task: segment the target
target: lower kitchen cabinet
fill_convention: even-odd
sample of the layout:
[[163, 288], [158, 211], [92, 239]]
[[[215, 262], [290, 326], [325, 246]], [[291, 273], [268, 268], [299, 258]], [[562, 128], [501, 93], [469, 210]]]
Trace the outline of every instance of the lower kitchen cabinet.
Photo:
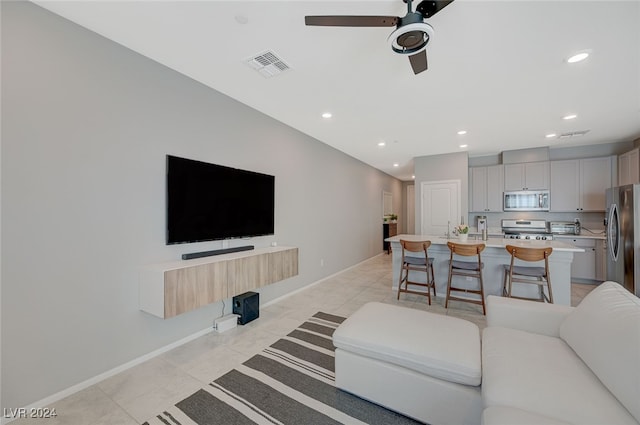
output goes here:
[[[603, 271], [602, 264], [606, 259], [606, 257], [602, 258], [603, 254], [602, 246], [603, 240], [598, 240], [594, 238], [562, 237], [557, 237], [557, 239], [574, 245], [585, 250], [585, 253], [574, 253], [574, 258], [571, 267], [571, 278], [574, 282], [583, 280], [594, 281], [600, 281], [605, 280], [601, 277], [607, 273]], [[600, 250], [596, 249], [600, 246]]]
[[581, 279], [596, 280], [596, 262], [595, 239], [571, 239], [571, 243], [580, 248], [586, 249], [584, 253], [575, 253], [573, 262], [571, 268], [571, 273], [572, 279]]
[[596, 242], [596, 280], [601, 281], [607, 281], [607, 257], [608, 253], [607, 248], [607, 243], [606, 239], [597, 239]]

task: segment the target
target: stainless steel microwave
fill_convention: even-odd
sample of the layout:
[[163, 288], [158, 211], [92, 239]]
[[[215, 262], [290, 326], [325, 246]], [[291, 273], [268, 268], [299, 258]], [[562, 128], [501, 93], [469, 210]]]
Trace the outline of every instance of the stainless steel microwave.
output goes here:
[[548, 190], [538, 190], [536, 191], [510, 191], [504, 192], [504, 211], [549, 211], [550, 200], [549, 202], [550, 195]]

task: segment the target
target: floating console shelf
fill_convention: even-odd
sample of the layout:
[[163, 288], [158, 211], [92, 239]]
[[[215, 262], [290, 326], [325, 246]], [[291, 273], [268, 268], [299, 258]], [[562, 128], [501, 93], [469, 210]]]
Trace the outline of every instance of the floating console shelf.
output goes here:
[[298, 275], [298, 247], [269, 247], [254, 250], [195, 259], [150, 265], [143, 267], [140, 273], [139, 290], [139, 302], [141, 310], [161, 318], [166, 319], [245, 292]]

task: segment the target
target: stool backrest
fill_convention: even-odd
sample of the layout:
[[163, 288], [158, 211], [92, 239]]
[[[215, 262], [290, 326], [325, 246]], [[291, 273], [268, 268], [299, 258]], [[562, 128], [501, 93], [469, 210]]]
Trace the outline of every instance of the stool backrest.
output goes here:
[[466, 244], [460, 244], [452, 242], [448, 242], [447, 245], [450, 250], [451, 250], [451, 254], [455, 254], [465, 256], [472, 256], [479, 255], [485, 248], [485, 243], [473, 244], [464, 243]]
[[507, 245], [505, 248], [512, 256], [521, 260], [526, 261], [532, 262], [544, 260], [548, 260], [548, 258], [551, 254], [553, 249], [551, 247], [541, 248], [533, 248], [510, 245]]
[[426, 255], [427, 249], [431, 245], [431, 241], [414, 241], [400, 240], [401, 245], [404, 253], [405, 250], [411, 252], [424, 252]]

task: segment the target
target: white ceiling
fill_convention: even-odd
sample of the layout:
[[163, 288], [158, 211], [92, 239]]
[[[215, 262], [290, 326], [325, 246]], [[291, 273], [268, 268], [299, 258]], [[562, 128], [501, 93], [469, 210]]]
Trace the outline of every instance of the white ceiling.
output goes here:
[[[404, 16], [407, 7], [401, 0], [287, 1], [138, 1], [36, 1], [39, 5], [207, 85], [360, 160], [403, 180], [411, 179], [414, 157], [467, 150], [470, 156], [492, 155], [502, 151], [544, 146], [563, 147], [633, 140], [640, 136], [640, 1], [498, 1], [456, 0], [428, 21], [436, 31], [427, 48], [429, 70], [414, 76], [407, 58], [392, 52], [386, 40], [393, 28], [306, 27], [304, 15], [383, 15]], [[244, 60], [266, 51], [274, 51], [292, 69], [268, 79], [249, 67]], [[590, 49], [591, 57], [577, 64], [566, 64], [565, 59], [575, 52]], [[545, 134], [570, 132], [590, 130], [586, 135], [565, 139], [546, 139]], [[568, 122], [561, 118], [573, 112], [579, 116]], [[334, 115], [328, 121], [320, 116], [328, 110]], [[457, 132], [464, 129], [469, 133], [461, 137]]]

